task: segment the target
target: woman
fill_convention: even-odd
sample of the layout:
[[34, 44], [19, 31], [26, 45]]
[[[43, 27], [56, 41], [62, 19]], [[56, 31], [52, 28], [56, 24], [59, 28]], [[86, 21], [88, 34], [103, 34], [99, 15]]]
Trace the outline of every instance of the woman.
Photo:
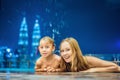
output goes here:
[[60, 52], [62, 60], [61, 64], [61, 68], [62, 66], [64, 71], [73, 72], [80, 72], [78, 71], [83, 72], [120, 72], [120, 67], [114, 63], [108, 61], [102, 60], [98, 58], [90, 56], [83, 56], [78, 43], [77, 40], [76, 40], [73, 38], [67, 38], [63, 40], [60, 45]]

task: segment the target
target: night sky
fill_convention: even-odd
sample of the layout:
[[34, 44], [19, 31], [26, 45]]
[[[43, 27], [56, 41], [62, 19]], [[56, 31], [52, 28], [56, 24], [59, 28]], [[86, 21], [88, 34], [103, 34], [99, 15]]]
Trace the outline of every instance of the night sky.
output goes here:
[[[120, 0], [1, 0], [0, 17], [0, 46], [7, 46], [14, 49], [17, 47], [19, 35], [19, 31], [22, 20], [25, 15], [27, 22], [29, 34], [29, 39], [31, 42], [32, 31], [35, 21], [35, 19], [39, 19], [39, 22], [41, 26], [41, 36], [47, 35], [51, 35], [48, 23], [51, 22], [54, 24], [53, 28], [59, 29], [60, 33], [60, 37], [56, 40], [57, 45], [63, 38], [68, 37], [73, 37], [77, 39], [83, 52], [86, 53], [120, 53]], [[62, 26], [59, 26], [61, 22]]]

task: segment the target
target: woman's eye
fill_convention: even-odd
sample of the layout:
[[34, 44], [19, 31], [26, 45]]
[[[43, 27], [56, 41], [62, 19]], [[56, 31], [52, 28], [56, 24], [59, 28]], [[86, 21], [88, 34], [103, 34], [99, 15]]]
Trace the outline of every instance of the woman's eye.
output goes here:
[[66, 51], [69, 51], [71, 49], [66, 49]]

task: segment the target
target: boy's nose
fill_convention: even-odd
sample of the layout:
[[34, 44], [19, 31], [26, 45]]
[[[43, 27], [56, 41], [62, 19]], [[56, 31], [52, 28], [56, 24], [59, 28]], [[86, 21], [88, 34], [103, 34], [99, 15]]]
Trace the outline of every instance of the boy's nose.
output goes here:
[[64, 51], [63, 54], [64, 55], [66, 55], [68, 53]]
[[47, 50], [45, 49], [47, 48], [43, 48], [43, 51]]

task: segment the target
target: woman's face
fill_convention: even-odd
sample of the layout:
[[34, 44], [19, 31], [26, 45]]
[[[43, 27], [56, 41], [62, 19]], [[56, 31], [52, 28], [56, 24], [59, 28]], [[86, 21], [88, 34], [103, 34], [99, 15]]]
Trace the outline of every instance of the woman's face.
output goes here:
[[64, 41], [61, 45], [60, 47], [60, 51], [61, 57], [66, 61], [64, 62], [70, 63], [72, 60], [72, 50], [70, 44], [68, 42]]

